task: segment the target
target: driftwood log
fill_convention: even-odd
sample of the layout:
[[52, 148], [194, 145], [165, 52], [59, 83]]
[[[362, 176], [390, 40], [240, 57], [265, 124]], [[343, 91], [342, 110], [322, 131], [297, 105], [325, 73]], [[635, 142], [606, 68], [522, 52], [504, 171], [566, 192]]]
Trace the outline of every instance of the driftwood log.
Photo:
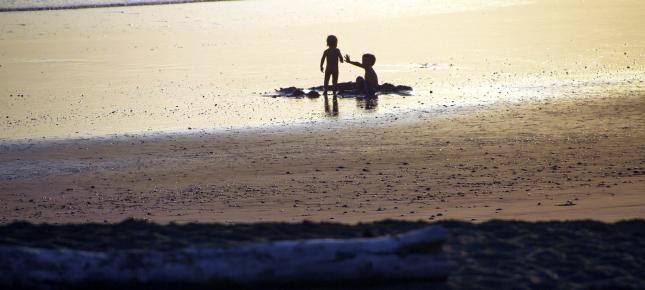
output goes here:
[[0, 285], [7, 287], [48, 288], [53, 285], [122, 284], [156, 284], [175, 283], [198, 284], [243, 284], [336, 283], [345, 281], [396, 280], [444, 280], [449, 272], [449, 264], [436, 256], [445, 238], [445, 231], [441, 227], [433, 226], [395, 236], [344, 240], [336, 239], [296, 240], [244, 245], [227, 248], [191, 248], [172, 251], [144, 250], [118, 250], [99, 252], [64, 249], [41, 249], [11, 246], [0, 246]]

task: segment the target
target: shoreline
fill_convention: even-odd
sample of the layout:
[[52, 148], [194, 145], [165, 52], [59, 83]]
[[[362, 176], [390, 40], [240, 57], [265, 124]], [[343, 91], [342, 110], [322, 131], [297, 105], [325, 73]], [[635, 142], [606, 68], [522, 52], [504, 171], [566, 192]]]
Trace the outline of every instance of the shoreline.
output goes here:
[[160, 0], [145, 0], [138, 2], [116, 2], [110, 3], [110, 2], [95, 4], [60, 5], [44, 6], [33, 6], [10, 8], [4, 8], [0, 7], [0, 13], [5, 12], [21, 12], [38, 11], [61, 10], [86, 9], [99, 8], [121, 7], [140, 6], [163, 5], [184, 4], [206, 2], [235, 1], [233, 0]]
[[507, 104], [440, 116], [424, 116], [413, 122], [403, 119], [369, 126], [318, 128], [233, 134], [162, 138], [150, 142], [136, 138], [115, 142], [70, 142], [53, 146], [29, 146], [6, 150], [0, 157], [4, 166], [15, 166], [14, 178], [6, 175], [0, 191], [6, 203], [0, 210], [0, 224], [15, 220], [71, 222], [117, 222], [126, 218], [140, 218], [158, 222], [242, 222], [324, 220], [352, 223], [390, 218], [433, 220], [454, 219], [479, 222], [493, 219], [548, 220], [589, 219], [608, 221], [644, 217], [645, 201], [641, 189], [645, 183], [643, 133], [643, 91], [629, 93], [582, 99], [544, 100], [532, 103]]
[[[80, 142], [92, 144], [98, 142], [128, 142], [135, 139], [149, 141], [161, 140], [171, 138], [193, 138], [205, 135], [215, 137], [219, 135], [238, 134], [252, 134], [264, 132], [290, 130], [298, 131], [325, 128], [356, 128], [371, 123], [367, 126], [378, 126], [394, 122], [413, 121], [430, 116], [446, 117], [452, 115], [462, 115], [469, 112], [474, 113], [478, 110], [493, 109], [500, 106], [506, 106], [518, 104], [533, 104], [548, 101], [562, 101], [593, 98], [603, 94], [616, 94], [642, 91], [645, 80], [638, 78], [632, 79], [623, 79], [606, 83], [597, 80], [593, 83], [585, 83], [581, 86], [574, 84], [563, 84], [554, 93], [546, 94], [536, 93], [535, 89], [524, 97], [517, 97], [476, 102], [472, 100], [462, 104], [455, 104], [454, 100], [443, 105], [438, 103], [416, 108], [400, 108], [383, 112], [374, 112], [370, 114], [352, 115], [341, 118], [330, 116], [313, 119], [297, 119], [289, 121], [283, 120], [276, 124], [268, 123], [207, 128], [191, 127], [179, 130], [159, 130], [90, 135], [52, 136], [44, 136], [13, 138], [0, 138], [0, 146], [8, 147], [19, 146], [50, 145], [54, 146], [74, 142]], [[356, 100], [356, 97], [339, 97], [340, 100]], [[575, 90], [576, 94], [566, 95], [566, 90]], [[308, 99], [306, 98], [285, 97], [285, 99]], [[311, 99], [315, 101], [324, 97], [319, 97]], [[404, 97], [420, 97], [414, 95]], [[545, 89], [548, 82], [544, 82]], [[597, 91], [600, 87], [602, 91]]]
[[[485, 104], [441, 106], [436, 111], [424, 108], [404, 110], [397, 113], [392, 112], [344, 119], [327, 118], [297, 122], [290, 124], [273, 124], [215, 128], [194, 128], [177, 131], [163, 131], [116, 134], [79, 137], [50, 137], [15, 139], [0, 139], [0, 154], [29, 150], [55, 150], [75, 146], [87, 148], [115, 145], [140, 144], [155, 142], [163, 143], [180, 141], [191, 142], [206, 138], [210, 139], [231, 138], [243, 139], [265, 134], [274, 135], [272, 134], [302, 135], [313, 131], [323, 134], [332, 134], [338, 130], [382, 129], [394, 126], [398, 126], [445, 120], [452, 118], [467, 118], [483, 111], [500, 110], [513, 106], [537, 106], [543, 103], [593, 100], [594, 97], [577, 95], [572, 96], [546, 97], [499, 101]], [[604, 93], [622, 94], [626, 93], [623, 89], [612, 92], [608, 91]], [[639, 93], [643, 90], [636, 86], [632, 93]], [[6, 179], [5, 175], [0, 180]], [[22, 176], [26, 177], [37, 177], [35, 176]]]

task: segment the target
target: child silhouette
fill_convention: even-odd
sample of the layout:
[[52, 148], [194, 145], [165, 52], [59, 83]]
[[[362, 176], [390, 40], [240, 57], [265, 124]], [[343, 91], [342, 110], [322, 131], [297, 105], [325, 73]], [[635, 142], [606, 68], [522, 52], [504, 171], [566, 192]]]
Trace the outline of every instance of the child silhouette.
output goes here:
[[373, 68], [376, 60], [375, 56], [371, 54], [364, 54], [362, 57], [362, 62], [355, 62], [351, 60], [349, 55], [345, 55], [345, 60], [346, 62], [362, 68], [365, 70], [364, 78], [359, 76], [356, 80], [356, 88], [358, 92], [363, 93], [368, 97], [374, 97], [379, 88], [378, 79], [377, 75]]
[[[327, 94], [329, 78], [332, 77], [333, 89], [333, 94], [336, 95], [337, 85], [339, 72], [338, 67], [338, 62], [343, 62], [342, 55], [340, 51], [337, 47], [338, 39], [333, 35], [329, 35], [326, 40], [327, 45], [329, 48], [325, 50], [322, 56], [320, 64], [320, 68], [321, 72], [324, 72], [324, 82], [323, 93], [326, 97]], [[325, 62], [326, 59], [326, 67], [323, 71], [323, 65]]]

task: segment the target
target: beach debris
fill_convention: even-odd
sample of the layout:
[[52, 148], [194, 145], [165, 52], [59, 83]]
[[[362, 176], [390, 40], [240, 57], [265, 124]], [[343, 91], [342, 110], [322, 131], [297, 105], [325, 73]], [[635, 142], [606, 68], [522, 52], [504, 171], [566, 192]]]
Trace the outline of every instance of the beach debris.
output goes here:
[[303, 90], [292, 86], [292, 87], [281, 88], [276, 90], [275, 89], [276, 94], [282, 96], [297, 97], [301, 97], [305, 95], [305, 93]]
[[380, 87], [379, 91], [383, 93], [395, 93], [399, 92], [412, 91], [412, 89], [410, 86], [398, 85], [394, 85], [389, 83], [385, 83], [380, 86]]
[[305, 92], [302, 90], [298, 89], [292, 92], [292, 96], [295, 96], [296, 97], [305, 95]]
[[[289, 87], [277, 89], [272, 93], [268, 93], [267, 96], [276, 97], [305, 97], [316, 98], [320, 96], [320, 93], [324, 91], [324, 87], [322, 86], [313, 87], [306, 89], [292, 86]], [[377, 93], [381, 95], [386, 94], [395, 94], [404, 96], [408, 96], [413, 89], [412, 87], [403, 85], [396, 85], [388, 83], [381, 84]], [[344, 97], [357, 97], [363, 95], [355, 89], [357, 87], [355, 82], [345, 82], [341, 83], [338, 83], [336, 87], [338, 94]], [[327, 89], [331, 91], [331, 84]]]
[[557, 204], [557, 206], [575, 206], [576, 204], [570, 200], [565, 201], [567, 202], [561, 204]]
[[246, 285], [302, 283], [333, 283], [351, 281], [394, 280], [444, 281], [453, 265], [437, 256], [446, 237], [446, 231], [441, 226], [430, 226], [425, 228], [394, 236], [384, 236], [375, 238], [291, 240], [249, 244], [226, 248], [189, 248], [174, 250], [132, 250], [88, 251], [54, 248], [35, 248], [15, 246], [0, 246], [0, 264], [4, 270], [0, 272], [0, 285], [29, 288], [50, 288], [57, 285], [115, 285], [165, 285], [169, 283], [181, 283], [185, 285], [237, 284]]
[[320, 94], [317, 92], [312, 90], [305, 94], [309, 98], [316, 98], [320, 97]]

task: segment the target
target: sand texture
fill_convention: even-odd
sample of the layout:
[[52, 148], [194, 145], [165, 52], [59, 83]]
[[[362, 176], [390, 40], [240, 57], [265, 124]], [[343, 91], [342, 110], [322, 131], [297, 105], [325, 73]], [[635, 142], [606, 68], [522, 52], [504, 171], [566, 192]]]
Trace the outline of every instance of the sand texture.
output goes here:
[[[643, 30], [645, 1], [509, 0], [408, 0], [404, 6], [397, 0], [343, 1], [256, 0], [45, 11], [0, 12], [0, 246], [79, 249], [88, 251], [203, 248], [288, 239], [371, 237], [440, 224], [450, 232], [441, 255], [458, 266], [445, 283], [437, 285], [410, 282], [371, 287], [375, 289], [553, 289], [644, 289], [645, 247], [645, 44]], [[376, 69], [381, 83], [408, 84], [413, 90], [371, 98], [323, 98], [296, 88], [317, 88], [324, 77], [317, 67], [327, 34], [338, 35], [340, 49], [357, 60], [366, 51], [377, 56]], [[203, 285], [80, 285], [89, 288], [184, 288]], [[341, 66], [339, 82], [353, 81], [363, 70]], [[2, 3], [20, 8], [31, 3], [75, 3], [84, 1], [8, 1]], [[279, 98], [273, 89], [282, 86], [296, 86], [284, 92], [297, 98]]]
[[396, 218], [414, 220], [461, 219], [469, 221], [483, 221], [495, 218], [537, 220], [593, 219], [607, 221], [645, 217], [645, 146], [645, 99], [640, 90], [610, 97], [595, 97], [513, 105], [504, 105], [446, 114], [429, 113], [409, 119], [384, 118], [377, 124], [357, 124], [345, 127], [307, 127], [283, 131], [260, 130], [250, 132], [161, 137], [151, 139], [131, 138], [3, 146], [0, 156], [2, 169], [0, 221], [6, 223], [16, 220], [39, 222], [116, 222], [131, 217], [163, 222], [236, 222], [326, 220], [353, 222]]

